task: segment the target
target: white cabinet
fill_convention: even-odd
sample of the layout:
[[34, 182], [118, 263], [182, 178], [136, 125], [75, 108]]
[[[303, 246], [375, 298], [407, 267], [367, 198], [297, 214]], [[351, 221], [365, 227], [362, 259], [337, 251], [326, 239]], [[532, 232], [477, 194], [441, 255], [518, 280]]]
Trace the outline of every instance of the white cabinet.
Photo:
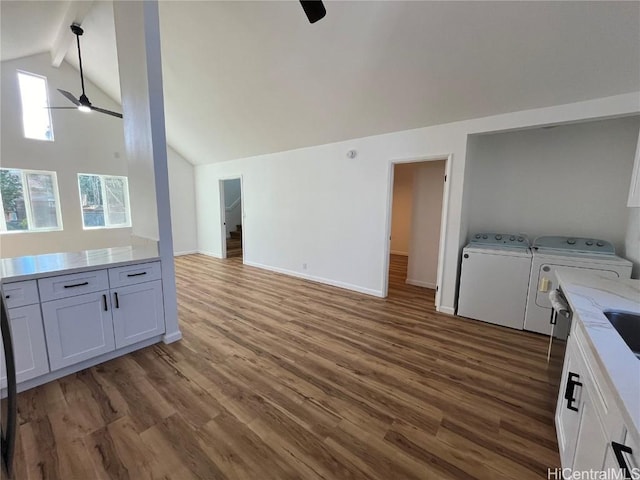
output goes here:
[[116, 348], [120, 348], [161, 334], [165, 332], [162, 284], [160, 280], [125, 286], [112, 290], [113, 322]]
[[556, 427], [562, 467], [578, 471], [605, 471], [620, 470], [621, 461], [630, 468], [637, 468], [640, 460], [640, 446], [635, 435], [626, 431], [621, 412], [616, 408], [615, 394], [608, 389], [595, 360], [585, 347], [586, 340], [579, 328], [574, 328], [568, 340], [561, 385], [556, 412]]
[[110, 309], [109, 292], [105, 291], [85, 294], [42, 303], [43, 316], [51, 369], [56, 370], [94, 357], [114, 350], [115, 346], [112, 317]]
[[[16, 382], [20, 382], [34, 378], [49, 372], [49, 366], [41, 313], [39, 304], [7, 309], [8, 313], [14, 349], [14, 355], [16, 370]], [[0, 365], [0, 388], [7, 388], [6, 366], [3, 361]], [[0, 341], [0, 357], [4, 358], [2, 343]], [[8, 289], [4, 288], [5, 297]]]
[[627, 207], [640, 207], [640, 133], [639, 131], [638, 143], [636, 149], [635, 159], [634, 163]]

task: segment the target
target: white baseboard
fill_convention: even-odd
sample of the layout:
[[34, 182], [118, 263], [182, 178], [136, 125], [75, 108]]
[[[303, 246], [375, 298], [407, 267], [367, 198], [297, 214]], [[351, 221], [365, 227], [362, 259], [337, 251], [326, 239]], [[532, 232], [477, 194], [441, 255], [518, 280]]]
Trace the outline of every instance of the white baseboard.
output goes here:
[[390, 253], [395, 255], [408, 256], [409, 256], [408, 252], [393, 250], [391, 250]]
[[174, 252], [174, 256], [178, 256], [194, 254], [199, 253], [199, 251], [197, 250], [190, 250], [186, 251]]
[[362, 287], [353, 284], [315, 276], [277, 267], [265, 265], [245, 260], [244, 264], [258, 268], [295, 277], [329, 285], [378, 297], [383, 298], [382, 291]]
[[182, 335], [181, 331], [178, 330], [169, 334], [165, 334], [163, 337], [163, 343], [168, 344], [172, 343], [181, 339], [182, 339]]
[[407, 278], [405, 283], [412, 285], [431, 289], [435, 289], [436, 288], [436, 284], [434, 283], [428, 282]]
[[220, 259], [224, 258], [219, 254], [213, 252], [202, 250], [198, 250], [196, 253]]
[[447, 314], [451, 315], [455, 315], [455, 310], [453, 307], [449, 306], [442, 306], [441, 304], [441, 306], [437, 308], [437, 310], [438, 312]]

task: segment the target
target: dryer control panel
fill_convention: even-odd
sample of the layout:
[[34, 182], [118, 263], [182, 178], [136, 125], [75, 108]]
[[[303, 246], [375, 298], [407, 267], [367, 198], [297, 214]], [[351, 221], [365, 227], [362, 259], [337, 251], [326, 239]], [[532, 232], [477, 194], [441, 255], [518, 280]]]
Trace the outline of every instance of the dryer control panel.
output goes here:
[[575, 253], [596, 254], [615, 255], [615, 248], [611, 243], [605, 240], [590, 238], [559, 236], [540, 236], [534, 240], [532, 249], [537, 250], [546, 249], [558, 251], [566, 251]]

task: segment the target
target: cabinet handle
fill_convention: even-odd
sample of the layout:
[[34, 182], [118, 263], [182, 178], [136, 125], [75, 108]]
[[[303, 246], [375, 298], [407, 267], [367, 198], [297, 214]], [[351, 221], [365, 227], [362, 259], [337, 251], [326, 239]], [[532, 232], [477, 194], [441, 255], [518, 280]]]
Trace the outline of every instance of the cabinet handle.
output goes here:
[[571, 372], [569, 372], [567, 382], [564, 398], [567, 400], [567, 408], [577, 412], [579, 409], [572, 404], [577, 400], [574, 397], [575, 386], [580, 386], [582, 388], [583, 384], [577, 380], [579, 380], [579, 375]]
[[115, 308], [119, 308], [119, 300], [117, 292], [114, 292], [115, 306]]
[[10, 295], [8, 294], [4, 296], [6, 297], [4, 298], [9, 299], [10, 297]]
[[127, 274], [127, 277], [131, 277], [142, 276], [147, 274], [147, 272], [139, 272], [141, 273]]
[[612, 441], [611, 444], [613, 450], [617, 461], [621, 470], [623, 471], [625, 479], [632, 479], [631, 475], [630, 470], [628, 466], [624, 457], [623, 452], [626, 453], [631, 454], [633, 453], [631, 448], [625, 445]]
[[84, 281], [86, 282], [78, 283], [79, 284], [64, 285], [64, 288], [72, 288], [76, 287], [85, 286], [89, 284], [89, 282], [88, 281]]
[[102, 295], [103, 299], [103, 303], [104, 311], [108, 311], [107, 298], [106, 294], [104, 294]]

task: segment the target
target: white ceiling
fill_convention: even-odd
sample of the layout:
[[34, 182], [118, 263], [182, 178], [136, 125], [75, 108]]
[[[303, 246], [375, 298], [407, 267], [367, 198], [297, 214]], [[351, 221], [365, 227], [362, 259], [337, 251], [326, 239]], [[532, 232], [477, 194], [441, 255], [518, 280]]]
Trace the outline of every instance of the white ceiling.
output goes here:
[[[160, 11], [167, 134], [169, 143], [194, 164], [213, 162], [531, 108], [560, 104], [640, 90], [640, 2], [526, 2], [326, 1], [327, 17], [310, 26], [297, 1], [160, 1]], [[48, 49], [67, 2], [2, 2], [2, 60]], [[87, 75], [116, 100], [120, 98], [111, 3], [96, 2], [84, 21], [83, 58]], [[65, 58], [76, 64], [73, 48]]]

